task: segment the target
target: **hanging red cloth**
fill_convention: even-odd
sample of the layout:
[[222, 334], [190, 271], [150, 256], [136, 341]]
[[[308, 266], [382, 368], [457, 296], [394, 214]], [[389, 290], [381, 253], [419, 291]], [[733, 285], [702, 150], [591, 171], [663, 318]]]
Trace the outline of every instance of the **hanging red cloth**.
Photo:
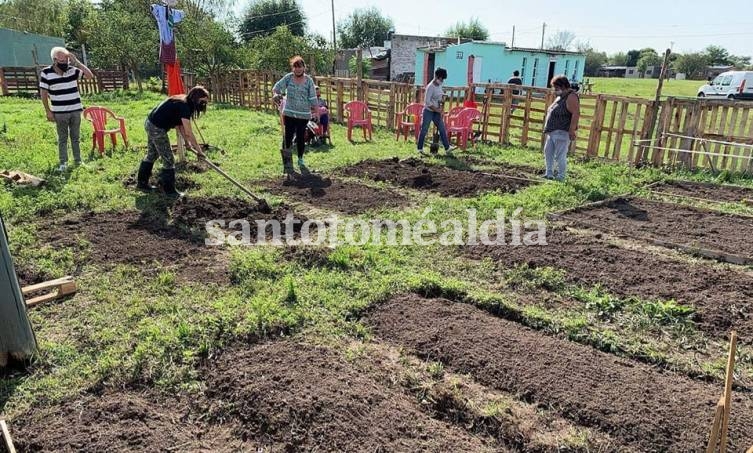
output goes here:
[[181, 71], [180, 66], [178, 59], [176, 59], [174, 64], [165, 64], [166, 71], [167, 75], [167, 87], [168, 95], [186, 94], [181, 75]]

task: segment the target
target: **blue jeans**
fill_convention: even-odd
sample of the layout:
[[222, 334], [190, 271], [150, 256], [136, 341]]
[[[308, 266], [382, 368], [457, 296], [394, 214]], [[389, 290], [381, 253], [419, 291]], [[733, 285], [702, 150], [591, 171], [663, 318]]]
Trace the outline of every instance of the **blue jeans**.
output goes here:
[[429, 127], [432, 122], [435, 124], [439, 132], [441, 141], [446, 151], [450, 146], [445, 126], [443, 120], [442, 113], [424, 109], [423, 111], [422, 124], [420, 133], [417, 144], [417, 149], [422, 150]]
[[567, 154], [569, 149], [570, 141], [569, 132], [561, 130], [556, 130], [547, 134], [547, 136], [544, 148], [546, 172], [544, 177], [554, 178], [554, 171], [556, 165], [556, 179], [561, 180], [565, 178], [567, 162]]

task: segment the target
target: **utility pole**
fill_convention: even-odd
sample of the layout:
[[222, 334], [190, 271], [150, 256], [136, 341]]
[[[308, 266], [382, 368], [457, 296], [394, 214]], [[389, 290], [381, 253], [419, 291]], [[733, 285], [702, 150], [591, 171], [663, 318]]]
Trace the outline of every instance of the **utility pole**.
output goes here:
[[512, 34], [511, 47], [514, 47], [515, 37], [515, 27], [513, 24]]
[[542, 29], [541, 46], [542, 51], [544, 47], [544, 42], [546, 26], [546, 23], [543, 23]]
[[332, 73], [334, 77], [336, 74], [336, 65], [337, 55], [336, 36], [335, 15], [334, 4], [334, 0], [331, 0], [332, 20], [332, 25], [333, 47], [333, 51], [334, 57], [332, 65]]

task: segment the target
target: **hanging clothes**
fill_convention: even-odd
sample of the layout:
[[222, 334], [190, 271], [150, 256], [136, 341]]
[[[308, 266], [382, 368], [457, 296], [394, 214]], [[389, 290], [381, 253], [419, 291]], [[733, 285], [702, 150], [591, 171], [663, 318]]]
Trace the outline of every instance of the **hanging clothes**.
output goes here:
[[184, 19], [185, 14], [182, 10], [178, 10], [162, 5], [152, 4], [151, 11], [157, 22], [160, 36], [160, 62], [166, 64], [173, 64], [177, 61], [173, 27]]
[[186, 94], [185, 88], [182, 79], [180, 65], [179, 60], [176, 59], [174, 64], [165, 64], [165, 68], [167, 73], [167, 87], [168, 95], [170, 96], [178, 94]]

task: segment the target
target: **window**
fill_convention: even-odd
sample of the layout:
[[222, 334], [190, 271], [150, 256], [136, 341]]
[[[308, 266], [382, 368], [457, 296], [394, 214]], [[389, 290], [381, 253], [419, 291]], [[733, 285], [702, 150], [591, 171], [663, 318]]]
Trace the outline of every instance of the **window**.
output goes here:
[[456, 59], [463, 59], [464, 55], [465, 54], [461, 51], [457, 51], [456, 54]]
[[721, 84], [723, 86], [730, 86], [733, 77], [730, 75], [723, 77]]
[[565, 60], [565, 66], [564, 73], [563, 73], [566, 77], [569, 72], [569, 68], [570, 60]]
[[522, 62], [520, 73], [521, 80], [524, 80], [526, 72], [527, 61], [527, 57], [523, 57]]
[[579, 69], [579, 60], [576, 60], [572, 77], [572, 80], [576, 80]]
[[531, 85], [534, 86], [536, 85], [536, 81], [537, 73], [539, 58], [534, 58], [532, 74], [532, 81]]

